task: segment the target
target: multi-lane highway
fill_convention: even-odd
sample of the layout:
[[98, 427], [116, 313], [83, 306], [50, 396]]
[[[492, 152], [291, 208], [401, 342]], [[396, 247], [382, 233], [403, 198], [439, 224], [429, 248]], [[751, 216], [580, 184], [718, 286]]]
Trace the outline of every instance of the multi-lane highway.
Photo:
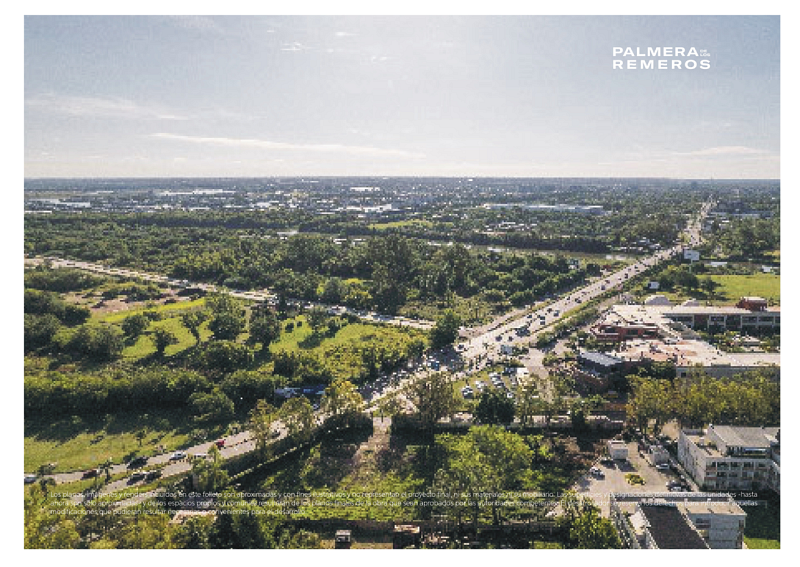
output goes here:
[[[470, 372], [468, 362], [486, 358], [499, 350], [499, 344], [514, 345], [530, 342], [536, 333], [546, 329], [573, 310], [610, 290], [620, 289], [631, 278], [679, 253], [684, 244], [677, 244], [671, 248], [659, 251], [609, 275], [596, 279], [587, 285], [572, 290], [551, 302], [519, 313], [517, 317], [503, 317], [500, 323], [481, 328], [481, 332], [458, 345], [458, 357], [463, 364], [456, 377], [464, 377], [478, 370], [479, 365], [473, 364]], [[269, 301], [275, 298], [267, 291], [242, 291], [221, 289], [209, 284], [196, 284], [183, 280], [172, 280], [164, 276], [131, 270], [106, 267], [98, 264], [54, 258], [47, 258], [54, 267], [72, 267], [98, 273], [165, 283], [181, 287], [196, 287], [210, 292], [221, 291], [243, 299], [258, 301]], [[374, 383], [360, 388], [369, 409], [374, 409], [382, 397], [401, 391], [406, 385], [430, 371], [430, 365], [421, 364], [413, 369], [402, 370], [392, 376], [382, 377]], [[364, 319], [390, 324], [411, 325], [423, 328], [429, 327], [431, 323], [356, 311], [341, 307], [322, 306], [340, 314], [351, 313]], [[255, 444], [250, 438], [250, 433], [246, 431], [226, 439], [220, 455], [225, 458], [255, 450]], [[171, 461], [168, 454], [152, 457], [148, 464], [166, 464], [162, 474], [169, 476], [187, 472], [191, 468], [187, 461]], [[692, 246], [699, 244], [701, 224], [712, 204], [708, 202], [684, 232], [685, 245]], [[124, 479], [104, 486], [102, 493], [114, 492], [130, 486], [129, 481]], [[54, 474], [59, 483], [80, 480], [81, 472]], [[188, 454], [206, 453], [212, 442], [206, 442], [185, 450]], [[446, 369], [444, 356], [433, 355], [430, 360], [435, 368]], [[125, 471], [124, 465], [116, 465], [112, 470], [112, 474]], [[318, 420], [324, 416], [317, 411]], [[523, 327], [527, 332], [518, 333]], [[308, 308], [315, 304], [305, 303]]]

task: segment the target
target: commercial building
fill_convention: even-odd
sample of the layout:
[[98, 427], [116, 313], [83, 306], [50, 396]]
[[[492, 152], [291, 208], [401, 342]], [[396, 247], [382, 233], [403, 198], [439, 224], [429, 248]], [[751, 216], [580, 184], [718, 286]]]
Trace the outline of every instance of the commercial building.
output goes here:
[[610, 494], [610, 516], [625, 547], [637, 549], [741, 549], [746, 519], [746, 514], [729, 494], [716, 494], [685, 492], [659, 494]]
[[727, 353], [702, 340], [686, 339], [668, 339], [659, 340], [633, 340], [620, 345], [613, 355], [623, 360], [626, 368], [630, 368], [645, 362], [669, 362], [675, 365], [676, 377], [684, 377], [699, 368], [712, 377], [727, 377], [748, 371], [761, 369], [768, 370], [776, 375], [780, 364], [780, 354], [759, 352], [735, 353]]
[[590, 370], [600, 373], [608, 373], [621, 370], [624, 363], [623, 359], [599, 352], [582, 351], [578, 355], [578, 361], [581, 366]]
[[678, 460], [699, 486], [708, 490], [759, 490], [768, 489], [780, 493], [780, 436], [778, 427], [744, 427], [711, 425], [705, 430], [680, 430], [678, 442]]
[[663, 296], [654, 296], [649, 298], [646, 305], [615, 305], [601, 323], [592, 329], [593, 336], [601, 340], [622, 341], [634, 338], [654, 338], [658, 337], [689, 338], [695, 336], [690, 330], [698, 330], [717, 332], [733, 330], [743, 332], [780, 331], [780, 309], [776, 307], [767, 307], [767, 302], [763, 298], [751, 297], [744, 297], [734, 306], [704, 306], [693, 300], [686, 301], [681, 305], [673, 305]]
[[742, 297], [736, 307], [703, 306], [691, 299], [678, 306], [673, 306], [665, 296], [656, 295], [648, 298], [645, 305], [614, 305], [604, 317], [591, 331], [595, 339], [616, 343], [618, 348], [608, 355], [623, 361], [623, 369], [627, 370], [645, 362], [670, 362], [676, 366], [676, 376], [687, 376], [695, 367], [700, 367], [711, 376], [724, 377], [756, 369], [768, 368], [774, 370], [780, 366], [780, 354], [759, 352], [727, 353], [702, 340], [696, 330], [715, 331], [735, 330], [745, 337], [750, 332], [756, 333], [769, 330], [778, 332], [780, 328], [780, 310], [767, 307], [766, 299], [755, 297]]

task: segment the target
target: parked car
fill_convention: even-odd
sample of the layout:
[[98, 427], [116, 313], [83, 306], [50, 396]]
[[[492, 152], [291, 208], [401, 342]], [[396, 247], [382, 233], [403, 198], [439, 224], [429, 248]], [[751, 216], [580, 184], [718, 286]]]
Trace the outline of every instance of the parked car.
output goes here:
[[663, 463], [655, 466], [656, 469], [660, 471], [666, 471], [670, 470], [670, 465], [667, 463]]

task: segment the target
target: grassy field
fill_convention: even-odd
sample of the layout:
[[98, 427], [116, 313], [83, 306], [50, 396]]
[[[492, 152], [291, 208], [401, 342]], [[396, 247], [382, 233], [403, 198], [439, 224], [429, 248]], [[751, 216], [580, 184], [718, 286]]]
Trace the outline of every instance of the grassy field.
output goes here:
[[[714, 294], [712, 303], [715, 305], [732, 306], [743, 296], [756, 296], [764, 298], [776, 305], [780, 304], [780, 275], [759, 273], [747, 275], [721, 275], [701, 276], [701, 278], [709, 277], [718, 284]], [[644, 291], [645, 295], [656, 294], [662, 294], [675, 304], [691, 298], [704, 302], [708, 300], [705, 293], [699, 290], [691, 294], [684, 291]]]
[[[319, 333], [314, 334], [305, 317], [301, 315], [282, 323], [283, 328], [280, 339], [269, 346], [272, 353], [285, 352], [306, 352], [319, 357], [335, 377], [350, 378], [360, 373], [363, 366], [361, 351], [366, 346], [389, 350], [402, 348], [411, 341], [417, 339], [425, 340], [426, 335], [421, 331], [413, 329], [388, 325], [377, 325], [362, 323], [350, 323], [341, 328], [334, 336]], [[287, 323], [293, 323], [292, 331], [286, 331]]]
[[[161, 444], [168, 451], [191, 445], [192, 417], [185, 411], [178, 410], [166, 411], [155, 410], [147, 414], [122, 413], [92, 420], [67, 418], [52, 422], [25, 419], [24, 458], [24, 472], [33, 472], [41, 465], [57, 461], [57, 472], [80, 470], [91, 468], [110, 458], [116, 463], [121, 463], [124, 457], [134, 451], [152, 452]], [[140, 444], [136, 437], [138, 431], [145, 431], [146, 435]]]
[[715, 292], [716, 296], [715, 303], [731, 304], [737, 301], [742, 296], [759, 296], [780, 304], [780, 275], [762, 274], [749, 275], [715, 275], [710, 277], [720, 286]]
[[194, 308], [199, 308], [203, 307], [205, 303], [205, 299], [201, 298], [196, 300], [186, 301], [181, 301], [174, 303], [154, 305], [153, 307], [138, 307], [122, 311], [95, 316], [95, 320], [111, 323], [119, 324], [127, 317], [135, 314], [150, 311], [161, 313], [167, 316], [173, 313], [183, 311]]
[[429, 228], [433, 226], [432, 221], [417, 219], [408, 219], [410, 220], [397, 221], [382, 223], [374, 223], [369, 225], [369, 228], [380, 231], [393, 228], [400, 228], [417, 226], [420, 227]]
[[744, 540], [748, 548], [759, 549], [780, 549], [780, 499], [771, 497], [766, 503], [755, 506], [742, 506], [747, 514], [745, 529]]
[[[171, 332], [179, 340], [176, 344], [168, 346], [165, 351], [165, 356], [171, 356], [195, 345], [195, 339], [182, 323], [179, 317], [172, 317], [149, 324], [148, 331], [152, 332], [155, 328], [162, 328]], [[149, 356], [155, 353], [156, 349], [152, 340], [147, 332], [137, 338], [135, 342], [126, 345], [123, 351], [123, 358], [135, 360]], [[207, 328], [208, 323], [204, 323], [200, 330], [202, 340], [208, 340], [212, 334]]]

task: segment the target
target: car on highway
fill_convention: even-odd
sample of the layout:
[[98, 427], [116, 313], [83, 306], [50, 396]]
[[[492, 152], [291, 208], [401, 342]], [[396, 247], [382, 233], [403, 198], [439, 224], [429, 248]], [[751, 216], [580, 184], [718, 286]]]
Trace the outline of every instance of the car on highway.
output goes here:
[[90, 469], [83, 471], [82, 476], [83, 479], [92, 478], [97, 477], [100, 471], [99, 470], [99, 469], [94, 468], [96, 469]]
[[128, 482], [130, 484], [143, 480], [146, 476], [144, 472], [138, 472], [134, 473], [129, 477]]
[[177, 451], [173, 453], [170, 456], [169, 460], [174, 461], [181, 460], [185, 459], [187, 455], [185, 452], [181, 451]]
[[24, 482], [25, 484], [29, 484], [34, 483], [37, 479], [37, 475], [33, 474], [25, 474], [24, 477]]
[[149, 482], [157, 479], [161, 477], [163, 472], [159, 469], [156, 470], [153, 470], [148, 472], [145, 476], [145, 481]]
[[219, 448], [221, 448], [225, 447], [225, 439], [219, 439], [215, 441], [215, 445]]
[[135, 468], [143, 466], [148, 463], [148, 457], [144, 456], [140, 456], [131, 460], [128, 464], [128, 468]]

